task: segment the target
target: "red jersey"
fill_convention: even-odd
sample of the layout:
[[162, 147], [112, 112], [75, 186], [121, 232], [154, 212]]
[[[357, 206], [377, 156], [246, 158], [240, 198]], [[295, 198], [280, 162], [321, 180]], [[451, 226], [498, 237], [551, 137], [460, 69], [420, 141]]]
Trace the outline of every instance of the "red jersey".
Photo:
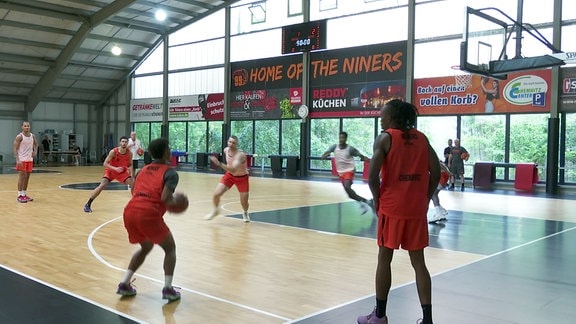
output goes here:
[[166, 207], [161, 198], [162, 193], [165, 183], [165, 173], [170, 169], [169, 165], [153, 163], [144, 166], [138, 175], [135, 182], [131, 199], [126, 206], [125, 209], [144, 209], [149, 211], [153, 211], [153, 213], [147, 213], [161, 216], [166, 212]]
[[109, 164], [115, 167], [123, 167], [128, 168], [132, 163], [132, 158], [128, 149], [126, 151], [123, 155], [121, 152], [120, 154], [118, 146], [113, 149], [114, 151], [114, 157], [110, 162]]
[[429, 202], [428, 194], [429, 174], [429, 144], [425, 135], [416, 129], [412, 129], [407, 132], [397, 129], [387, 129], [386, 131], [391, 137], [391, 144], [390, 149], [384, 160], [381, 170], [381, 182], [379, 202], [379, 213], [391, 217], [407, 219], [415, 219], [426, 218]]

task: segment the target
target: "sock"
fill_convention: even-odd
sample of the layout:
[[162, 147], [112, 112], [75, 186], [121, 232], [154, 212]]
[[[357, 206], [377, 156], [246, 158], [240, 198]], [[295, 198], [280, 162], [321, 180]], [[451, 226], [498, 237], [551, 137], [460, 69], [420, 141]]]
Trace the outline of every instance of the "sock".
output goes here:
[[383, 300], [376, 299], [376, 317], [381, 318], [382, 318], [386, 315], [386, 311], [387, 299]]
[[22, 196], [26, 196], [26, 192], [24, 189], [22, 192]]
[[20, 196], [18, 197], [23, 196], [23, 191], [18, 191], [18, 196]]
[[422, 324], [432, 324], [432, 305], [422, 305], [423, 315], [423, 319]]
[[94, 199], [93, 198], [89, 198], [88, 202], [85, 204], [90, 207], [92, 202], [93, 202]]
[[132, 277], [134, 273], [135, 272], [131, 270], [127, 270], [121, 282], [124, 283], [129, 284]]
[[172, 286], [173, 275], [165, 275], [165, 283], [164, 287], [167, 288], [173, 287]]

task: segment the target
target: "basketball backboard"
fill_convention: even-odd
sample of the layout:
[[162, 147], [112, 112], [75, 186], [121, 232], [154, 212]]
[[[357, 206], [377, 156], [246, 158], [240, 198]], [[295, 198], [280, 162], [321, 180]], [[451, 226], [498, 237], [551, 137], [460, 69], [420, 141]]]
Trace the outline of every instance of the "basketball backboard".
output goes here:
[[[529, 25], [531, 28], [521, 25], [497, 8], [491, 8], [475, 9], [466, 7], [465, 27], [460, 56], [460, 69], [467, 72], [496, 78], [505, 79], [508, 72], [545, 68], [565, 64], [564, 57], [571, 56], [571, 53], [563, 53], [553, 47], [536, 29]], [[543, 52], [551, 53], [533, 57], [525, 57], [513, 50], [517, 50], [522, 47], [514, 46], [517, 39], [522, 40], [523, 36], [534, 37], [543, 45]], [[511, 48], [512, 54], [506, 51]]]

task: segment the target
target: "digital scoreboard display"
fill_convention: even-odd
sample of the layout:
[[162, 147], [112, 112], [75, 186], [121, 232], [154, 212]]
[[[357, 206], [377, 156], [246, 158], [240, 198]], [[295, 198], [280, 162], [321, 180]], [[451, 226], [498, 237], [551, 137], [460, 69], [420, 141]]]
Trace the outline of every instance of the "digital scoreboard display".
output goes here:
[[321, 20], [317, 21], [307, 22], [295, 25], [285, 26], [282, 29], [282, 54], [289, 54], [293, 53], [326, 49], [326, 20]]

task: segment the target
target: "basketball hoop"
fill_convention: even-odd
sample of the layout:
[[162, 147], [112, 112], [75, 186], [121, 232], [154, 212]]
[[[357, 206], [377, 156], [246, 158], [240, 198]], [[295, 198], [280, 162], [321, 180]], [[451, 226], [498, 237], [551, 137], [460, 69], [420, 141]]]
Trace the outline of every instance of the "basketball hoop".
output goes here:
[[457, 86], [462, 86], [468, 88], [472, 87], [472, 74], [468, 73], [465, 72], [461, 70], [459, 65], [456, 65], [451, 67], [452, 68], [454, 72], [455, 84]]

